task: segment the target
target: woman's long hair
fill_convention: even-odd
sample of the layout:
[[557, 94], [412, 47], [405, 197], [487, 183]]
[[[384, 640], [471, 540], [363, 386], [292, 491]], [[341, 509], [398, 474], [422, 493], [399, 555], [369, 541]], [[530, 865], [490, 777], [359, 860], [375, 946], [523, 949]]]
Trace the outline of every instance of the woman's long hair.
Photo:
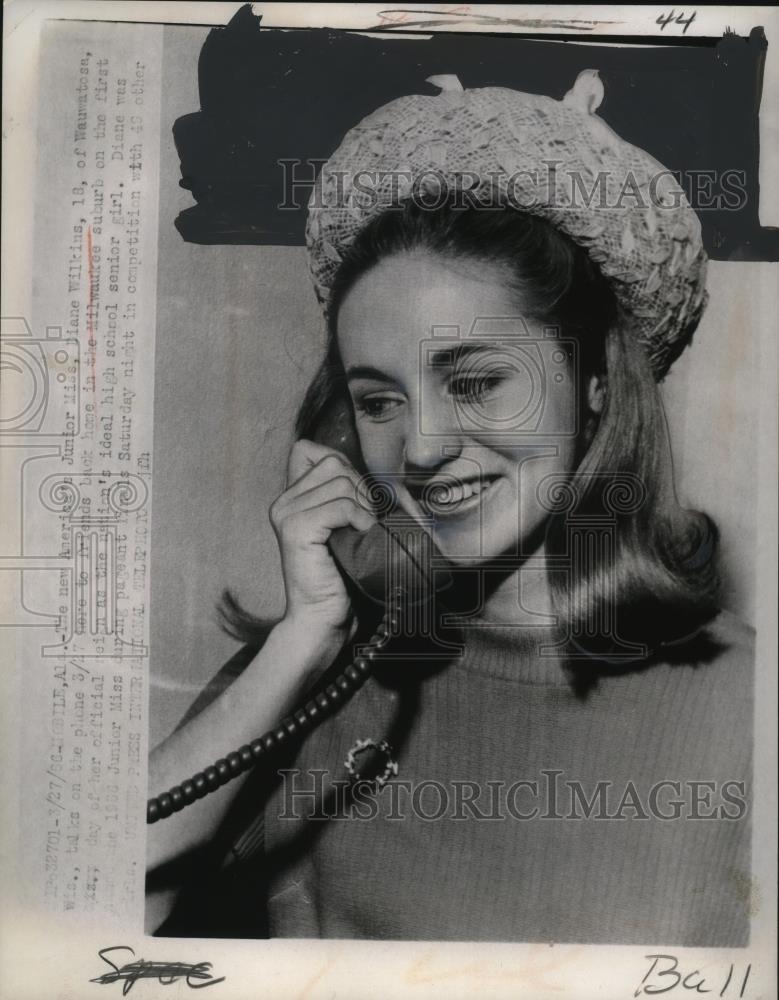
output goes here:
[[[637, 344], [607, 282], [584, 251], [541, 218], [513, 209], [443, 208], [429, 210], [410, 201], [373, 219], [351, 243], [331, 289], [327, 353], [303, 400], [296, 424], [296, 437], [313, 438], [320, 423], [336, 400], [351, 408], [338, 347], [337, 323], [340, 304], [357, 279], [382, 259], [398, 253], [423, 250], [452, 259], [502, 265], [509, 285], [518, 295], [526, 317], [558, 327], [563, 337], [577, 341], [579, 428], [575, 471], [564, 481], [557, 478], [543, 484], [546, 495], [539, 498], [549, 510], [544, 546], [553, 605], [575, 655], [635, 659], [692, 634], [717, 611], [716, 528], [708, 516], [681, 508], [675, 497], [669, 440], [658, 389], [642, 347]], [[243, 610], [227, 591], [221, 609], [226, 629], [248, 643], [268, 628]], [[587, 405], [587, 385], [594, 374], [604, 388], [604, 404], [598, 416]]]

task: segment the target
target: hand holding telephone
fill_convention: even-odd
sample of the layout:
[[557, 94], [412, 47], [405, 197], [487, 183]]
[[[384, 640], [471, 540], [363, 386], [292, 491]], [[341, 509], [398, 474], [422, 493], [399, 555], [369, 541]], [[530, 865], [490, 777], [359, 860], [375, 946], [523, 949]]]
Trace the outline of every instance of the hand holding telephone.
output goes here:
[[[347, 526], [332, 530], [327, 545], [351, 588], [384, 608], [383, 620], [361, 653], [338, 677], [272, 730], [147, 803], [147, 823], [153, 823], [174, 813], [247, 771], [282, 744], [303, 735], [339, 706], [364, 683], [371, 670], [371, 663], [388, 643], [392, 625], [414, 604], [429, 600], [445, 581], [441, 574], [432, 573], [435, 552], [427, 532], [404, 519], [402, 530], [394, 529], [391, 523], [379, 522], [363, 533]], [[323, 414], [315, 441], [339, 451], [360, 471], [362, 462], [351, 413], [346, 402], [339, 400]]]
[[[438, 555], [427, 533], [420, 527], [414, 527], [408, 519], [403, 519], [402, 531], [390, 521], [380, 522], [363, 534], [349, 527], [337, 528], [331, 533], [328, 545], [335, 560], [353, 586], [374, 602], [387, 605], [390, 591], [401, 589], [405, 603], [429, 600], [447, 581], [440, 574], [434, 575], [432, 569]], [[355, 469], [362, 471], [363, 464], [352, 415], [345, 401], [336, 400], [320, 418], [314, 440], [339, 452], [347, 458]]]

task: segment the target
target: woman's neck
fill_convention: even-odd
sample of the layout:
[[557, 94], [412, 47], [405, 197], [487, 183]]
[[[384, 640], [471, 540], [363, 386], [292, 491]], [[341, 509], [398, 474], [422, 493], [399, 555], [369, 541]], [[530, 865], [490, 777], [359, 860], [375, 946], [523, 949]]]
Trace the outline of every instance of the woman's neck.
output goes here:
[[486, 620], [502, 624], [554, 625], [556, 620], [547, 573], [543, 546], [534, 555], [511, 572], [499, 578], [497, 574], [486, 574], [487, 589], [481, 613]]

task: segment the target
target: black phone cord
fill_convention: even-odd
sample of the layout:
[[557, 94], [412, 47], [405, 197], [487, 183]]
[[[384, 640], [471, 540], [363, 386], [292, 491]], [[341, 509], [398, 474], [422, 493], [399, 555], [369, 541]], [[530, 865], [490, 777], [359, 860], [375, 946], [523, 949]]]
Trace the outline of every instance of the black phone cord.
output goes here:
[[164, 793], [149, 799], [147, 803], [147, 825], [168, 817], [251, 769], [262, 759], [274, 752], [278, 746], [306, 734], [346, 701], [364, 684], [371, 672], [373, 662], [388, 643], [391, 633], [397, 629], [402, 607], [403, 593], [396, 593], [388, 605], [381, 622], [359, 656], [337, 676], [333, 682], [315, 694], [299, 709], [282, 719], [278, 726], [223, 758]]

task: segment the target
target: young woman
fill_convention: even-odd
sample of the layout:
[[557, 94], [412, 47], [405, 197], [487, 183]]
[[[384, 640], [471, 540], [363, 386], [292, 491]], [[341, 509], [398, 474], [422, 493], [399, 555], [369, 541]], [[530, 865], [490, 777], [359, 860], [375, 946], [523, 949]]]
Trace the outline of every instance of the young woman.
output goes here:
[[[464, 91], [446, 78], [441, 96], [402, 98], [355, 127], [323, 170], [309, 207], [308, 244], [314, 280], [330, 332], [327, 355], [302, 407], [286, 488], [270, 511], [282, 558], [287, 610], [279, 623], [266, 627], [228, 599], [228, 626], [246, 642], [152, 759], [151, 789], [171, 788], [191, 771], [253, 740], [322, 686], [318, 725], [300, 714], [269, 740], [259, 769], [226, 782], [207, 771], [193, 805], [149, 827], [151, 921], [158, 927], [180, 885], [187, 886], [159, 933], [736, 945], [748, 940], [748, 904], [741, 889], [749, 864], [751, 657], [748, 631], [718, 609], [714, 525], [677, 504], [657, 383], [692, 336], [704, 304], [705, 260], [696, 216], [658, 163], [613, 135], [595, 115], [600, 84], [590, 73], [561, 102], [499, 89]], [[397, 617], [375, 635], [372, 665], [358, 658], [338, 686], [326, 683], [364, 649], [380, 615], [334, 559], [333, 532], [348, 527], [361, 534], [400, 515], [432, 541], [429, 571], [449, 567], [448, 588], [411, 630]], [[391, 515], [369, 503], [377, 485], [394, 497]], [[553, 183], [539, 171], [551, 149], [556, 157]], [[602, 175], [602, 198], [595, 203], [591, 187]]]

